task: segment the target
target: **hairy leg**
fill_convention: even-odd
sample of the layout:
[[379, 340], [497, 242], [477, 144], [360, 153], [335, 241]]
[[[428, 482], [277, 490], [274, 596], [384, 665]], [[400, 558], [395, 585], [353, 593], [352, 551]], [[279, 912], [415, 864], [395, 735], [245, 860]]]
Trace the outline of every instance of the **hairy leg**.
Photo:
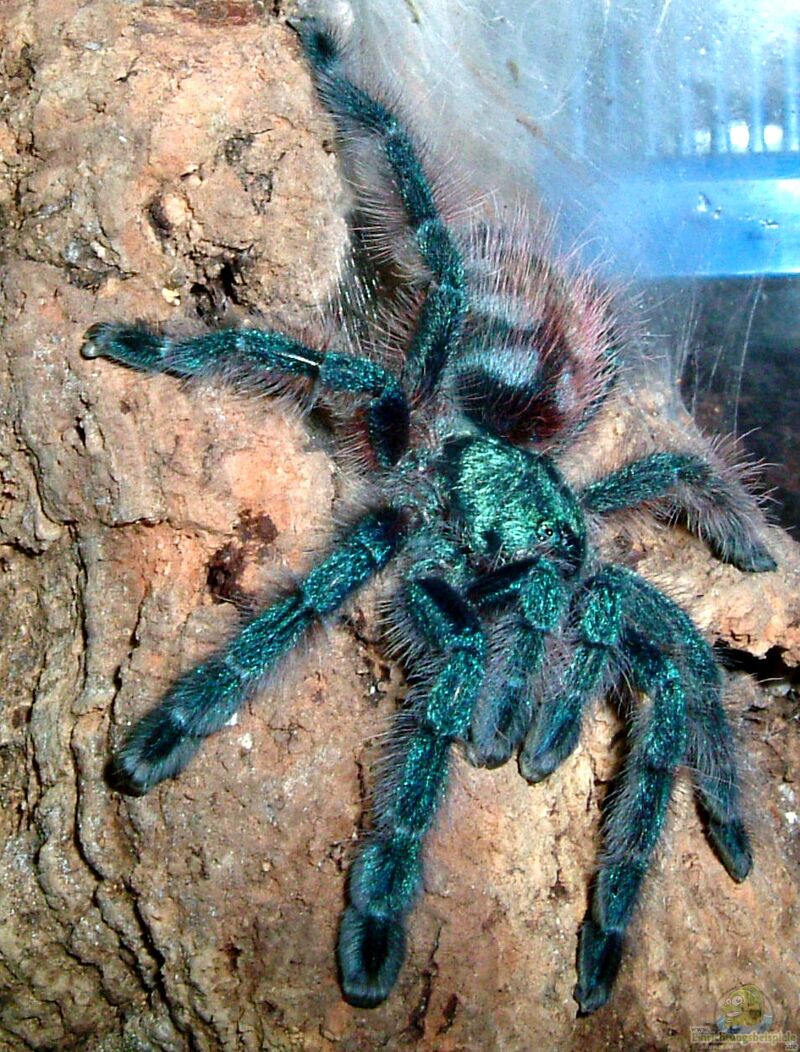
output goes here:
[[383, 1001], [393, 987], [405, 955], [405, 918], [412, 906], [421, 882], [423, 840], [446, 789], [451, 743], [468, 735], [474, 702], [481, 686], [485, 656], [485, 640], [473, 610], [450, 585], [440, 578], [422, 578], [409, 583], [407, 602], [419, 629], [430, 645], [442, 654], [442, 663], [433, 681], [413, 707], [410, 724], [402, 718], [397, 721], [402, 743], [382, 786], [378, 786], [375, 827], [352, 868], [349, 881], [349, 903], [341, 922], [338, 947], [342, 986], [347, 1001], [359, 1007], [374, 1007]]
[[614, 567], [606, 567], [588, 581], [575, 611], [577, 641], [573, 655], [562, 680], [551, 686], [542, 699], [520, 755], [520, 772], [529, 782], [537, 782], [549, 776], [572, 752], [579, 741], [584, 710], [591, 701], [602, 693], [613, 665], [622, 626], [627, 587], [624, 572]]
[[611, 671], [618, 676], [623, 656], [633, 681], [650, 695], [650, 709], [638, 727], [622, 779], [622, 790], [610, 809], [606, 840], [606, 853], [581, 935], [576, 997], [583, 1012], [592, 1012], [607, 1001], [620, 963], [623, 939], [653, 849], [663, 826], [676, 766], [687, 761], [694, 767], [695, 786], [707, 820], [707, 835], [734, 879], [745, 879], [752, 859], [739, 808], [737, 779], [729, 731], [721, 701], [721, 676], [712, 652], [686, 613], [628, 569], [608, 566], [588, 581], [575, 612], [576, 649], [560, 686], [541, 701], [520, 758], [521, 773], [532, 782], [547, 776], [571, 753], [579, 739], [582, 715], [589, 701], [601, 692]]
[[82, 351], [86, 358], [106, 357], [140, 370], [162, 372], [184, 377], [220, 372], [240, 381], [273, 383], [299, 378], [314, 380], [323, 390], [368, 395], [371, 399], [367, 412], [368, 435], [380, 465], [387, 467], [395, 463], [409, 445], [409, 405], [401, 384], [389, 371], [369, 360], [341, 353], [317, 351], [281, 333], [250, 329], [228, 329], [180, 340], [161, 335], [141, 325], [102, 323], [88, 329]]
[[705, 821], [705, 833], [732, 878], [740, 882], [746, 878], [752, 866], [752, 854], [742, 815], [734, 738], [722, 703], [723, 677], [711, 649], [687, 614], [659, 591], [634, 575], [630, 575], [636, 594], [637, 625], [647, 637], [669, 651], [681, 668], [687, 687], [688, 746], [687, 757], [701, 811]]
[[466, 753], [467, 760], [476, 767], [496, 768], [506, 763], [522, 741], [532, 721], [534, 698], [532, 684], [544, 658], [544, 641], [541, 633], [530, 628], [520, 616], [513, 614], [493, 620], [487, 629], [488, 650], [486, 674], [482, 692], [476, 703]]
[[467, 590], [467, 596], [482, 613], [511, 606], [493, 622], [484, 687], [476, 704], [471, 727], [468, 757], [477, 766], [496, 767], [506, 762], [521, 742], [529, 728], [533, 714], [532, 682], [543, 661], [545, 636], [557, 628], [562, 618], [567, 599], [567, 591], [557, 568], [545, 559], [522, 561], [476, 579]]
[[589, 702], [601, 693], [611, 670], [616, 671], [614, 657], [623, 621], [633, 626], [678, 665], [685, 685], [688, 732], [687, 756], [708, 839], [732, 878], [742, 882], [752, 867], [752, 854], [742, 815], [734, 741], [722, 702], [722, 675], [713, 653], [688, 615], [679, 606], [633, 572], [617, 567], [607, 567], [588, 583], [590, 589], [578, 627], [579, 643], [561, 684], [543, 697], [520, 757], [521, 772], [531, 782], [546, 777], [569, 756], [579, 741], [582, 715]]
[[592, 901], [581, 930], [578, 957], [578, 981], [574, 994], [582, 1013], [591, 1013], [608, 1001], [619, 967], [625, 931], [632, 915], [643, 879], [666, 818], [676, 769], [685, 759], [687, 744], [686, 694], [679, 669], [669, 658], [636, 633], [626, 632], [624, 643], [634, 682], [649, 694], [650, 704], [644, 719], [633, 724], [632, 746], [623, 771], [620, 790], [610, 804], [605, 833], [605, 849], [593, 892]]
[[722, 477], [704, 460], [691, 454], [657, 453], [625, 466], [585, 488], [580, 496], [587, 510], [604, 514], [668, 497], [670, 509], [682, 517], [693, 531], [705, 539], [716, 556], [744, 571], [761, 572], [774, 570], [777, 566], [758, 533], [753, 500], [738, 481]]
[[377, 136], [407, 217], [419, 252], [432, 277], [407, 358], [405, 378], [416, 399], [424, 397], [434, 390], [448, 357], [460, 340], [467, 306], [466, 279], [462, 255], [453, 237], [439, 214], [430, 185], [413, 144], [397, 117], [381, 103], [356, 86], [341, 74], [338, 43], [322, 22], [312, 17], [293, 21], [315, 75], [320, 95], [345, 132], [352, 128]]
[[223, 727], [252, 692], [263, 675], [272, 669], [281, 657], [295, 646], [316, 620], [332, 613], [352, 594], [387, 564], [401, 541], [401, 523], [396, 512], [389, 510], [364, 517], [325, 560], [312, 570], [296, 590], [247, 624], [226, 648], [179, 680], [157, 707], [137, 723], [111, 761], [109, 776], [114, 786], [133, 794], [144, 794], [157, 783], [180, 772], [208, 736]]

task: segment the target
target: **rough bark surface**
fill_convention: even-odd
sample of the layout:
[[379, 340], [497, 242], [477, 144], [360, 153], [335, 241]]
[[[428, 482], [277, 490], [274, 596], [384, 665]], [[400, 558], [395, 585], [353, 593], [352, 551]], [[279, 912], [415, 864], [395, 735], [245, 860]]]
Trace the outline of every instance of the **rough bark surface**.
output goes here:
[[[283, 682], [241, 713], [237, 725], [213, 738], [181, 777], [137, 801], [112, 793], [102, 777], [111, 742], [232, 627], [239, 615], [225, 597], [256, 593], [275, 570], [302, 571], [335, 514], [339, 481], [322, 439], [274, 402], [250, 403], [219, 389], [188, 393], [171, 377], [144, 377], [79, 355], [82, 332], [96, 320], [205, 318], [260, 310], [268, 324], [301, 324], [315, 316], [345, 243], [340, 184], [329, 135], [292, 35], [278, 18], [248, 3], [7, 0], [3, 6], [0, 195], [6, 241], [0, 287], [3, 323], [1, 444], [0, 813], [0, 1049], [165, 1050], [342, 1049], [524, 1050], [688, 1048], [690, 1027], [712, 1022], [718, 997], [741, 983], [754, 983], [772, 1003], [776, 1028], [792, 1029], [800, 980], [798, 957], [798, 744], [790, 680], [760, 687], [742, 673], [732, 680], [730, 715], [743, 740], [745, 782], [759, 860], [745, 885], [733, 886], [705, 843], [688, 791], [679, 794], [666, 847], [655, 868], [613, 1003], [590, 1019], [576, 1019], [573, 998], [576, 935], [598, 844], [598, 807], [614, 769], [619, 726], [611, 710], [601, 706], [583, 745], [557, 775], [533, 789], [510, 766], [490, 773], [460, 765], [444, 819], [432, 839], [426, 889], [412, 922], [409, 960], [391, 1000], [371, 1014], [341, 1001], [332, 954], [344, 880], [367, 790], [374, 748], [401, 691], [401, 675], [381, 656], [371, 591], [303, 657]], [[612, 537], [650, 578], [669, 581], [702, 627], [766, 670], [800, 664], [800, 560], [795, 546], [776, 530], [770, 537], [781, 571], [753, 578], [716, 563], [693, 537], [645, 528]], [[657, 392], [635, 410], [622, 403], [606, 416], [603, 441], [620, 447], [631, 428], [655, 441], [668, 425]]]

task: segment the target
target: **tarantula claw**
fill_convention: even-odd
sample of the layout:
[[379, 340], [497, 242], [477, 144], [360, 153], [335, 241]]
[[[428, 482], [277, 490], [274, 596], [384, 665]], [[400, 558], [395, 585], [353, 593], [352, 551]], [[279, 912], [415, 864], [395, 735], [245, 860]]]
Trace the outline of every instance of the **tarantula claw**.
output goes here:
[[342, 916], [339, 934], [338, 948], [342, 990], [346, 1001], [357, 1008], [375, 1008], [384, 1001], [393, 987], [405, 956], [405, 931], [401, 921], [365, 916], [350, 905]]
[[464, 750], [465, 757], [470, 765], [475, 767], [490, 770], [496, 769], [504, 765], [510, 758], [514, 749], [501, 740], [479, 749], [472, 741], [466, 744]]
[[710, 817], [708, 819], [707, 834], [715, 851], [733, 880], [740, 883], [746, 879], [752, 867], [753, 859], [748, 837], [741, 821], [722, 822]]
[[728, 552], [720, 553], [726, 561], [743, 572], [758, 573], [772, 572], [777, 569], [777, 562], [764, 546], [745, 537], [738, 543], [732, 544]]
[[106, 764], [104, 773], [105, 781], [110, 788], [125, 795], [138, 797], [146, 795], [149, 789], [145, 781], [137, 778], [134, 770], [130, 769], [126, 763], [121, 761], [119, 754], [115, 754]]
[[160, 335], [142, 324], [98, 323], [93, 325], [86, 331], [80, 353], [85, 359], [108, 358], [138, 369], [149, 370], [160, 368], [168, 370], [169, 364], [165, 359], [172, 343], [169, 339]]
[[109, 323], [97, 323], [88, 328], [84, 335], [84, 341], [80, 349], [81, 356], [88, 359], [103, 357], [106, 353], [105, 346], [112, 332], [120, 326]]
[[530, 755], [523, 750], [519, 758], [519, 767], [520, 773], [525, 780], [531, 784], [535, 784], [548, 778], [559, 766], [562, 758], [558, 757], [552, 749], [537, 755]]
[[544, 728], [534, 727], [520, 753], [519, 760], [520, 773], [525, 780], [532, 784], [545, 780], [567, 759], [577, 746], [580, 735], [580, 723], [574, 723], [563, 727], [558, 734], [543, 734]]
[[579, 1006], [579, 1015], [589, 1015], [605, 1005], [609, 999], [620, 965], [622, 955], [623, 939], [619, 933], [602, 931], [587, 913], [580, 933], [578, 955], [578, 982], [575, 987], [573, 995]]
[[[127, 795], [142, 796], [160, 782], [179, 773], [198, 750], [204, 738], [186, 732], [186, 719], [174, 701], [168, 698], [160, 706], [146, 714], [135, 726], [123, 743], [115, 752], [106, 768], [106, 780], [111, 787]], [[197, 680], [202, 667], [193, 671], [186, 679]]]
[[130, 739], [113, 755], [106, 766], [105, 773], [106, 782], [111, 788], [128, 796], [144, 796], [160, 782], [177, 774], [195, 753], [201, 744], [201, 739], [185, 738], [179, 743], [175, 743], [169, 757], [148, 757], [148, 748], [140, 741]]

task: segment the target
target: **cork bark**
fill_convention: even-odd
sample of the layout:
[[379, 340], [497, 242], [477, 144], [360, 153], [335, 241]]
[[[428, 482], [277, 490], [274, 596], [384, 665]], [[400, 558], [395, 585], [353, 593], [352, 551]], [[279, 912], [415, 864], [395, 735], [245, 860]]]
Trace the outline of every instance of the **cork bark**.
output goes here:
[[[752, 578], [716, 562], [692, 536], [642, 525], [608, 540], [650, 578], [668, 581], [704, 630], [739, 655], [728, 704], [742, 745], [744, 782], [757, 854], [756, 870], [743, 886], [733, 885], [707, 847], [686, 786], [677, 795], [666, 843], [654, 869], [612, 1004], [590, 1019], [576, 1019], [573, 997], [576, 936], [599, 843], [599, 807], [619, 757], [619, 726], [611, 708], [600, 706], [577, 753], [549, 781], [532, 789], [511, 765], [489, 773], [458, 762], [450, 801], [431, 842], [425, 893], [411, 922], [409, 959], [392, 998], [371, 1013], [342, 1002], [332, 952], [347, 870], [370, 784], [376, 745], [402, 693], [402, 676], [379, 645], [374, 589], [367, 592], [222, 733], [214, 736], [184, 774], [139, 800], [119, 796], [104, 782], [104, 764], [125, 728], [238, 623], [237, 596], [257, 595], [278, 572], [301, 573], [331, 530], [342, 487], [324, 437], [276, 403], [210, 387], [187, 392], [175, 378], [140, 375], [78, 354], [84, 329], [97, 320], [143, 318], [194, 327], [259, 315], [267, 325], [303, 325], [316, 317], [346, 245], [341, 184], [327, 123], [282, 12], [250, 3], [6, 0], [1, 23], [0, 192], [3, 229], [0, 472], [0, 676], [3, 704], [0, 713], [0, 1049], [166, 1050], [340, 1049], [508, 1050], [688, 1048], [690, 1027], [712, 1022], [719, 997], [742, 982], [756, 985], [772, 1003], [776, 1025], [790, 1030], [800, 981], [797, 896], [798, 750], [791, 669], [800, 662], [800, 560], [797, 547], [776, 529], [769, 534], [780, 572]], [[593, 450], [679, 426], [656, 389], [609, 409]]]

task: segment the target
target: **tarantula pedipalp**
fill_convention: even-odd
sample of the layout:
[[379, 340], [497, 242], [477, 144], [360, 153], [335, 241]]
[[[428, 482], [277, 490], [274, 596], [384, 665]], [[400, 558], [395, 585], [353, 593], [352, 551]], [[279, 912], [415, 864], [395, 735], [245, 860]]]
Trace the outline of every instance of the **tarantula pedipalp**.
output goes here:
[[395, 559], [402, 582], [392, 612], [394, 629], [408, 647], [411, 704], [397, 720], [393, 758], [378, 787], [374, 826], [350, 872], [349, 900], [338, 938], [343, 994], [353, 1004], [370, 1007], [386, 999], [404, 958], [405, 921], [421, 883], [423, 841], [446, 789], [452, 744], [464, 743], [472, 763], [496, 767], [519, 749], [521, 774], [533, 783], [551, 774], [576, 746], [587, 705], [624, 675], [643, 694], [619, 791], [608, 811], [604, 853], [580, 939], [577, 1002], [586, 1013], [607, 1001], [619, 966], [623, 937], [664, 821], [677, 768], [690, 765], [708, 836], [734, 880], [745, 879], [752, 861], [740, 814], [734, 756], [721, 698], [721, 674], [709, 647], [681, 608], [627, 568], [601, 563], [592, 543], [593, 518], [667, 497], [721, 558], [748, 572], [775, 568], [751, 520], [749, 500], [740, 486], [693, 452], [656, 452], [582, 488], [570, 487], [556, 464], [559, 453], [608, 398], [618, 368], [603, 299], [585, 283], [564, 280], [537, 256], [534, 246], [486, 223], [463, 231], [447, 222], [413, 140], [398, 116], [343, 75], [336, 39], [319, 21], [307, 18], [296, 25], [323, 96], [355, 154], [363, 146], [379, 157], [427, 279], [413, 294], [407, 352], [400, 370], [376, 328], [368, 357], [334, 349], [317, 350], [290, 336], [256, 329], [224, 330], [177, 341], [138, 325], [98, 324], [88, 332], [83, 354], [189, 377], [212, 372], [311, 387], [321, 400], [346, 395], [366, 400], [362, 426], [376, 502], [300, 584], [250, 621], [224, 649], [176, 683], [162, 703], [138, 723], [112, 760], [112, 780], [126, 791], [141, 794], [182, 769], [207, 736], [223, 726], [273, 667], [320, 620], [335, 613], [354, 592]]

